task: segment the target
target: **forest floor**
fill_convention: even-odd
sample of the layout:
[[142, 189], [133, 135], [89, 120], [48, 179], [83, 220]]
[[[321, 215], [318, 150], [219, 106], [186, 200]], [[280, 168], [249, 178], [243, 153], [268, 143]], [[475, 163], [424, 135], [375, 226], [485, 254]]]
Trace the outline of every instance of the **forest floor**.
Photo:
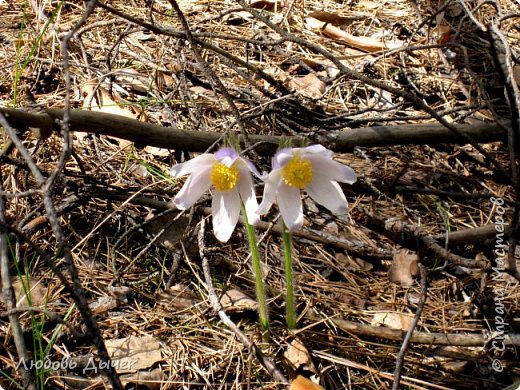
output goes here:
[[[9, 137], [4, 121], [0, 141], [0, 213], [3, 297], [0, 303], [0, 388], [14, 389], [23, 387], [24, 363], [35, 389], [113, 388], [114, 376], [100, 369], [96, 323], [122, 384], [129, 389], [277, 389], [301, 375], [327, 389], [501, 389], [520, 381], [520, 293], [517, 267], [520, 255], [515, 239], [507, 245], [511, 223], [518, 233], [518, 151], [506, 145], [518, 130], [520, 67], [520, 7], [514, 0], [437, 2], [430, 0], [279, 1], [181, 0], [98, 2], [85, 20], [87, 1], [0, 1], [0, 114], [9, 123], [8, 107], [43, 115], [50, 109], [86, 110], [203, 134], [283, 136], [286, 143], [299, 136], [337, 151], [335, 159], [354, 168], [358, 182], [341, 186], [349, 202], [349, 217], [337, 217], [305, 196], [303, 229], [294, 234], [292, 249], [298, 319], [296, 331], [285, 326], [285, 287], [282, 236], [275, 206], [257, 228], [272, 329], [262, 333], [257, 317], [254, 279], [247, 237], [241, 222], [227, 243], [219, 243], [212, 234], [209, 193], [188, 212], [177, 211], [170, 202], [185, 181], [170, 178], [169, 168], [197, 155], [201, 147], [163, 147], [106, 135], [111, 130], [94, 132], [73, 123], [69, 134], [66, 117], [50, 135], [16, 122], [17, 135]], [[440, 143], [413, 139], [399, 143], [384, 134], [411, 124], [419, 131], [425, 123], [437, 128], [489, 126], [486, 142], [461, 141], [453, 129]], [[336, 134], [363, 130], [379, 132], [383, 140], [343, 150], [334, 142]], [[224, 312], [245, 337], [241, 339], [215, 312], [202, 265], [205, 257]], [[253, 143], [243, 153], [263, 171], [269, 171], [272, 155]], [[10, 283], [18, 297], [16, 310], [8, 301]], [[292, 384], [292, 389], [312, 389], [301, 378]], [[410, 341], [402, 347], [406, 333], [413, 330]]]

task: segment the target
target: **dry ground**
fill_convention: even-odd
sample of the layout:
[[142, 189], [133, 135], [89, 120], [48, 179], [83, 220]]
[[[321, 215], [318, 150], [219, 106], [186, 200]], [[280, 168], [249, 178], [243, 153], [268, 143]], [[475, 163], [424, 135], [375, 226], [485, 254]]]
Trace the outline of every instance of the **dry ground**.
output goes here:
[[[70, 107], [118, 114], [160, 125], [207, 132], [319, 137], [326, 141], [333, 132], [379, 125], [436, 123], [424, 105], [449, 123], [496, 122], [500, 116], [511, 129], [511, 113], [486, 29], [497, 25], [514, 64], [520, 39], [518, 4], [511, 0], [493, 2], [461, 1], [257, 1], [251, 14], [235, 1], [178, 1], [192, 35], [168, 1], [129, 1], [108, 2], [113, 11], [98, 5], [67, 46], [70, 80]], [[338, 155], [339, 160], [352, 166], [360, 177], [355, 185], [343, 187], [350, 204], [349, 219], [338, 219], [306, 198], [306, 225], [294, 243], [299, 319], [297, 331], [287, 332], [284, 323], [284, 283], [280, 234], [267, 225], [259, 228], [272, 325], [269, 339], [262, 338], [252, 301], [224, 305], [231, 319], [288, 379], [300, 374], [318, 381], [326, 389], [391, 389], [403, 335], [426, 295], [411, 344], [402, 358], [402, 389], [501, 389], [519, 379], [519, 291], [512, 264], [510, 274], [495, 272], [497, 235], [493, 225], [503, 217], [509, 224], [519, 204], [514, 182], [508, 179], [511, 157], [504, 142], [484, 143], [480, 152], [471, 144], [454, 144], [448, 138], [444, 144], [394, 145], [366, 148]], [[49, 223], [49, 209], [24, 157], [3, 132], [1, 163], [2, 225], [16, 291], [20, 292], [20, 279], [34, 288], [31, 304], [65, 318], [65, 325], [49, 313], [21, 309], [18, 315], [30, 358], [61, 361], [70, 355], [80, 368], [37, 373], [38, 388], [108, 388], [108, 379], [93, 370], [83, 373], [81, 361], [97, 354], [71, 293], [49, 268], [49, 260], [64, 272], [68, 269], [62, 243], [67, 244], [88, 302], [108, 346], [118, 339], [138, 341], [128, 348], [139, 356], [140, 371], [123, 372], [122, 382], [129, 388], [194, 389], [273, 389], [282, 387], [221, 321], [210, 306], [196, 237], [210, 201], [205, 197], [193, 212], [181, 215], [167, 204], [183, 184], [168, 177], [168, 168], [192, 156], [189, 149], [164, 150], [88, 133], [74, 133], [73, 154], [62, 167], [63, 137], [56, 134], [40, 140], [28, 133], [23, 142], [45, 179], [62, 168], [50, 194], [64, 238]], [[83, 1], [13, 1], [0, 1], [0, 105], [37, 112], [64, 107], [67, 75], [60, 44], [85, 12]], [[214, 284], [219, 294], [237, 290], [255, 299], [246, 235], [240, 226], [226, 245], [217, 242], [208, 228], [205, 241]], [[14, 389], [23, 382], [15, 368], [19, 359], [8, 317], [1, 316], [0, 386]], [[261, 169], [268, 170], [270, 155], [253, 151], [247, 154]], [[413, 259], [419, 259], [427, 275], [409, 280]], [[500, 351], [501, 330], [511, 335], [506, 349]], [[446, 241], [446, 234], [465, 230], [459, 241]], [[358, 73], [351, 75], [339, 69], [337, 61]], [[488, 156], [498, 161], [504, 172], [489, 162]], [[270, 223], [276, 216], [276, 209], [263, 220]], [[491, 199], [504, 200], [503, 209]]]

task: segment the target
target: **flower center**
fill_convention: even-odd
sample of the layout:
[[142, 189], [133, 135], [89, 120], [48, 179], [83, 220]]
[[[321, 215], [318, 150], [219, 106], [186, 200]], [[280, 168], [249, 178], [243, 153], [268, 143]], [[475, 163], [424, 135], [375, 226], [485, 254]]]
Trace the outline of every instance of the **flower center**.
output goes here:
[[218, 162], [214, 164], [210, 174], [210, 180], [213, 185], [217, 191], [222, 192], [227, 192], [231, 190], [235, 187], [238, 182], [240, 177], [240, 173], [238, 169], [233, 165], [229, 167], [224, 164]]
[[311, 162], [307, 159], [303, 158], [303, 159], [298, 156], [294, 156], [285, 166], [282, 170], [282, 177], [285, 183], [290, 186], [302, 189], [308, 184], [312, 181], [313, 171]]

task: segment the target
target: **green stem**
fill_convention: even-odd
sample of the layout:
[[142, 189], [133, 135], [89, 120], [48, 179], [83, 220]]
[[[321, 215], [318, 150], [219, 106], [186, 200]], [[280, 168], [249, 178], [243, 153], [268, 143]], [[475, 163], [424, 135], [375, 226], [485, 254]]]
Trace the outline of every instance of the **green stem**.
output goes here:
[[243, 204], [241, 204], [241, 207], [250, 247], [253, 266], [253, 270], [255, 278], [257, 300], [258, 302], [258, 311], [261, 327], [267, 331], [269, 328], [269, 322], [265, 291], [264, 286], [259, 252], [256, 240], [256, 237], [253, 226], [249, 223], [247, 213]]
[[283, 237], [285, 266], [286, 286], [286, 320], [288, 329], [292, 330], [296, 328], [296, 315], [294, 293], [292, 265], [291, 242], [291, 234], [287, 230], [285, 224], [283, 224]]

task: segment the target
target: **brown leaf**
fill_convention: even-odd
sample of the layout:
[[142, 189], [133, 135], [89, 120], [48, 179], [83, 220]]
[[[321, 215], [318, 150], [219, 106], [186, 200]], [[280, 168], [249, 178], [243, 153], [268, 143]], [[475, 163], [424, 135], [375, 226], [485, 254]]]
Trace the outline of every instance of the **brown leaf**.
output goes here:
[[119, 373], [124, 372], [134, 372], [151, 366], [157, 362], [162, 360], [160, 346], [159, 342], [150, 336], [139, 337], [133, 336], [126, 337], [128, 338], [106, 340], [105, 343], [113, 365]]
[[326, 84], [322, 81], [314, 74], [310, 73], [305, 76], [301, 77], [295, 77], [289, 81], [289, 87], [297, 91], [301, 95], [307, 97], [316, 99], [322, 96], [326, 89]]
[[96, 301], [89, 303], [89, 307], [92, 311], [93, 313], [98, 314], [104, 313], [110, 310], [114, 309], [118, 307], [120, 302], [115, 297], [109, 296], [100, 296]]
[[126, 69], [121, 69], [117, 71], [116, 75], [120, 84], [125, 87], [134, 91], [142, 93], [146, 93], [150, 88], [147, 82], [146, 84], [141, 80], [145, 79], [146, 81], [146, 76], [142, 75], [136, 70], [132, 68], [124, 68]]
[[348, 256], [343, 253], [335, 253], [335, 257], [339, 264], [345, 266], [347, 270], [352, 270], [369, 271], [373, 269], [373, 265], [370, 263], [363, 260], [359, 258], [355, 258]]
[[382, 325], [393, 329], [397, 329], [407, 331], [410, 327], [413, 321], [413, 316], [408, 314], [395, 312], [379, 312], [375, 313], [371, 322], [371, 325], [375, 326]]
[[289, 390], [324, 390], [324, 388], [323, 387], [300, 375], [298, 375], [296, 379], [291, 383], [290, 388]]
[[[83, 107], [87, 109], [118, 115], [133, 119], [146, 120], [146, 115], [135, 107], [128, 105], [120, 105], [109, 93], [105, 88], [101, 87], [96, 88], [98, 85], [97, 81], [93, 80], [89, 80], [82, 85], [81, 91], [84, 98]], [[127, 140], [115, 137], [108, 137], [117, 141], [122, 149], [130, 148], [133, 143]], [[80, 139], [84, 138], [86, 133], [82, 132], [75, 132], [75, 135]]]
[[[23, 282], [17, 276], [13, 280], [12, 285], [15, 294], [17, 307], [36, 306], [40, 306], [45, 305], [48, 301], [48, 296], [50, 295], [49, 288], [44, 286], [42, 282], [38, 279], [32, 278], [28, 280], [25, 276], [22, 276]], [[2, 297], [2, 301], [4, 301], [3, 296]]]
[[308, 350], [299, 338], [295, 338], [288, 346], [287, 350], [284, 353], [284, 357], [293, 370], [304, 370], [313, 372], [314, 374], [318, 374], [316, 369], [312, 361], [310, 354]]
[[144, 149], [145, 152], [155, 156], [158, 157], [167, 157], [170, 155], [170, 151], [168, 149], [150, 146], [146, 146]]
[[148, 390], [161, 390], [162, 386], [167, 378], [164, 371], [160, 366], [150, 371], [146, 370], [130, 374], [122, 375], [120, 377], [122, 383], [125, 388], [145, 388]]
[[229, 313], [233, 313], [242, 312], [247, 310], [251, 310], [253, 311], [257, 310], [258, 305], [256, 301], [252, 299], [239, 290], [237, 289], [232, 289], [225, 292], [221, 298], [221, 304], [224, 310]]
[[413, 283], [413, 277], [418, 275], [419, 270], [418, 267], [418, 263], [419, 259], [417, 254], [406, 250], [401, 250], [394, 255], [393, 262], [388, 272], [390, 281], [395, 282], [400, 282], [402, 286], [407, 287], [411, 286]]
[[181, 283], [180, 283], [173, 286], [168, 290], [158, 294], [158, 304], [170, 311], [178, 311], [192, 308], [197, 305], [200, 304], [201, 300], [189, 287]]

